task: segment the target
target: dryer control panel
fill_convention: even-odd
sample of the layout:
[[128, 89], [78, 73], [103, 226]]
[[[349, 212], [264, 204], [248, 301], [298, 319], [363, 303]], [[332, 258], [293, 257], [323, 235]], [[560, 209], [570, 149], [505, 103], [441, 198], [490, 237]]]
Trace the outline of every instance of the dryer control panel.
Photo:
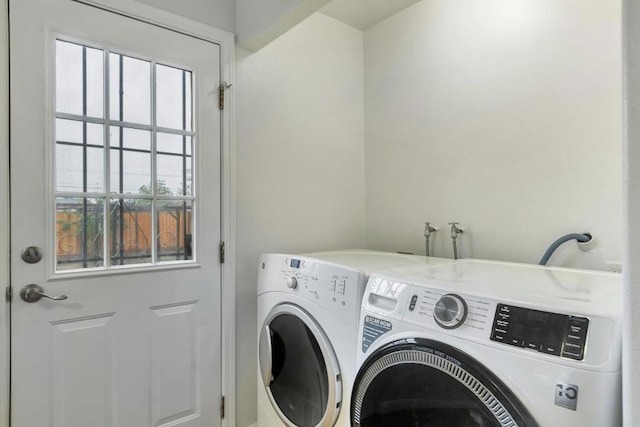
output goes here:
[[[350, 324], [357, 325], [360, 310], [361, 298], [365, 284], [365, 278], [363, 273], [354, 269], [307, 257], [282, 254], [266, 254], [261, 257], [258, 278], [258, 295], [269, 292], [276, 292], [294, 295], [319, 305], [335, 314]], [[283, 300], [288, 301], [287, 297], [283, 295]]]
[[587, 332], [589, 325], [589, 319], [581, 317], [536, 310], [505, 304], [497, 304], [491, 335], [491, 340], [548, 354], [576, 360], [584, 360]]

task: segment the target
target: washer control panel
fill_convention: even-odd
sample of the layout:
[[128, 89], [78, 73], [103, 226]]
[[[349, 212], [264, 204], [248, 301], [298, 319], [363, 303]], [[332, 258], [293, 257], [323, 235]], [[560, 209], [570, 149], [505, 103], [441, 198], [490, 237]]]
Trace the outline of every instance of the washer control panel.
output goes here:
[[[495, 308], [495, 303], [488, 299], [476, 296], [460, 293], [451, 293], [438, 289], [433, 289], [420, 286], [410, 286], [404, 285], [403, 292], [403, 304], [399, 304], [396, 312], [402, 315], [403, 321], [422, 327], [426, 327], [441, 331], [444, 329], [457, 336], [469, 338], [481, 341], [486, 341], [491, 329], [492, 315]], [[366, 307], [373, 309], [370, 298]], [[378, 312], [381, 307], [378, 302]]]
[[[366, 353], [373, 341], [381, 338], [425, 334], [454, 342], [459, 339], [470, 341], [515, 354], [522, 354], [566, 366], [578, 366], [615, 373], [620, 370], [621, 338], [621, 319], [614, 298], [588, 301], [583, 298], [568, 299], [561, 290], [559, 295], [532, 298], [528, 290], [504, 292], [484, 282], [477, 282], [485, 285], [434, 278], [417, 283], [381, 273], [371, 275], [363, 298], [360, 325], [363, 341], [362, 353]], [[597, 290], [603, 278], [597, 273], [577, 277]], [[548, 270], [528, 267], [523, 270], [523, 277], [530, 273], [541, 272], [548, 276]], [[501, 277], [498, 269], [495, 277]]]
[[589, 325], [589, 318], [566, 315], [498, 303], [496, 310], [491, 335], [491, 340], [548, 354], [576, 360], [584, 360], [587, 332]]

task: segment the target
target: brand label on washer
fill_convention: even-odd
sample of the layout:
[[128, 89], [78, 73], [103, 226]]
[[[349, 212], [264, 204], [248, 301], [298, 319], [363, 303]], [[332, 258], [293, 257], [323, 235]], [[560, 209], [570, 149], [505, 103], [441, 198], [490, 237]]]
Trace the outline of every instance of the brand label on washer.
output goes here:
[[558, 383], [556, 386], [555, 405], [568, 409], [575, 411], [577, 407], [578, 393], [579, 388], [577, 385], [565, 383]]
[[365, 316], [362, 339], [362, 351], [365, 353], [373, 342], [381, 336], [392, 329], [392, 323], [388, 321], [384, 320], [371, 316]]

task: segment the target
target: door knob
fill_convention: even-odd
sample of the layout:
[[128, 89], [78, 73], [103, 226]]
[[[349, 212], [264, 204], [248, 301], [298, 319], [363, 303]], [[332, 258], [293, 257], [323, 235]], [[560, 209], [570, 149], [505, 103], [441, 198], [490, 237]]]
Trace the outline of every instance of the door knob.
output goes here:
[[44, 289], [40, 286], [36, 284], [31, 284], [26, 286], [20, 291], [20, 295], [22, 299], [26, 302], [31, 303], [39, 301], [43, 297], [53, 300], [57, 301], [66, 300], [68, 297], [65, 295], [54, 296], [50, 296], [44, 293]]

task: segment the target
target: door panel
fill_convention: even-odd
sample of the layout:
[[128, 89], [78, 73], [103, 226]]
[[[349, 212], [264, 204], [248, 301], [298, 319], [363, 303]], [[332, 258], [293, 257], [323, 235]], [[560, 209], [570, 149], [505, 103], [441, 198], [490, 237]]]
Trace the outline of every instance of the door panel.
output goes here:
[[152, 371], [152, 403], [153, 425], [161, 425], [179, 418], [193, 417], [198, 413], [199, 407], [196, 392], [199, 388], [200, 368], [201, 364], [197, 350], [197, 331], [195, 327], [198, 315], [198, 305], [194, 301], [179, 305], [151, 308], [154, 316], [153, 322], [152, 345], [153, 358], [151, 367]]
[[[217, 107], [217, 87], [220, 82], [220, 46], [69, 0], [10, 1], [11, 69], [12, 286], [15, 292], [12, 310], [12, 424], [19, 427], [64, 426], [219, 426], [220, 366], [220, 267], [217, 254], [220, 237], [220, 113]], [[103, 58], [103, 69], [88, 60], [85, 72], [95, 83], [78, 89], [79, 74], [56, 65], [57, 40], [88, 47], [86, 57]], [[153, 65], [148, 83], [117, 80], [133, 68], [126, 58], [138, 58]], [[49, 296], [67, 295], [66, 301], [41, 300], [30, 304], [16, 295], [26, 284], [39, 284]], [[19, 256], [27, 245], [42, 248], [43, 260], [27, 265]], [[87, 100], [83, 109], [56, 89], [79, 92]], [[188, 88], [193, 101], [176, 100], [173, 82]], [[147, 115], [140, 106], [170, 100]], [[132, 128], [146, 137], [133, 139], [119, 128]], [[60, 185], [62, 170], [73, 178], [66, 187]], [[150, 179], [144, 188], [134, 176], [143, 174]], [[119, 92], [136, 95], [114, 104]], [[154, 83], [168, 89], [154, 96]], [[171, 116], [171, 102], [183, 113]], [[180, 142], [181, 157], [176, 157], [176, 136]], [[73, 150], [82, 154], [63, 157]], [[80, 124], [80, 134], [70, 129]], [[68, 137], [60, 138], [61, 128]]]
[[112, 353], [113, 329], [112, 314], [103, 316], [52, 322], [52, 354], [51, 366], [56, 368], [52, 370], [53, 402], [52, 413], [57, 416], [53, 421], [54, 426], [77, 427], [93, 425], [94, 420], [104, 420], [106, 425], [113, 425], [113, 394], [115, 390]]

